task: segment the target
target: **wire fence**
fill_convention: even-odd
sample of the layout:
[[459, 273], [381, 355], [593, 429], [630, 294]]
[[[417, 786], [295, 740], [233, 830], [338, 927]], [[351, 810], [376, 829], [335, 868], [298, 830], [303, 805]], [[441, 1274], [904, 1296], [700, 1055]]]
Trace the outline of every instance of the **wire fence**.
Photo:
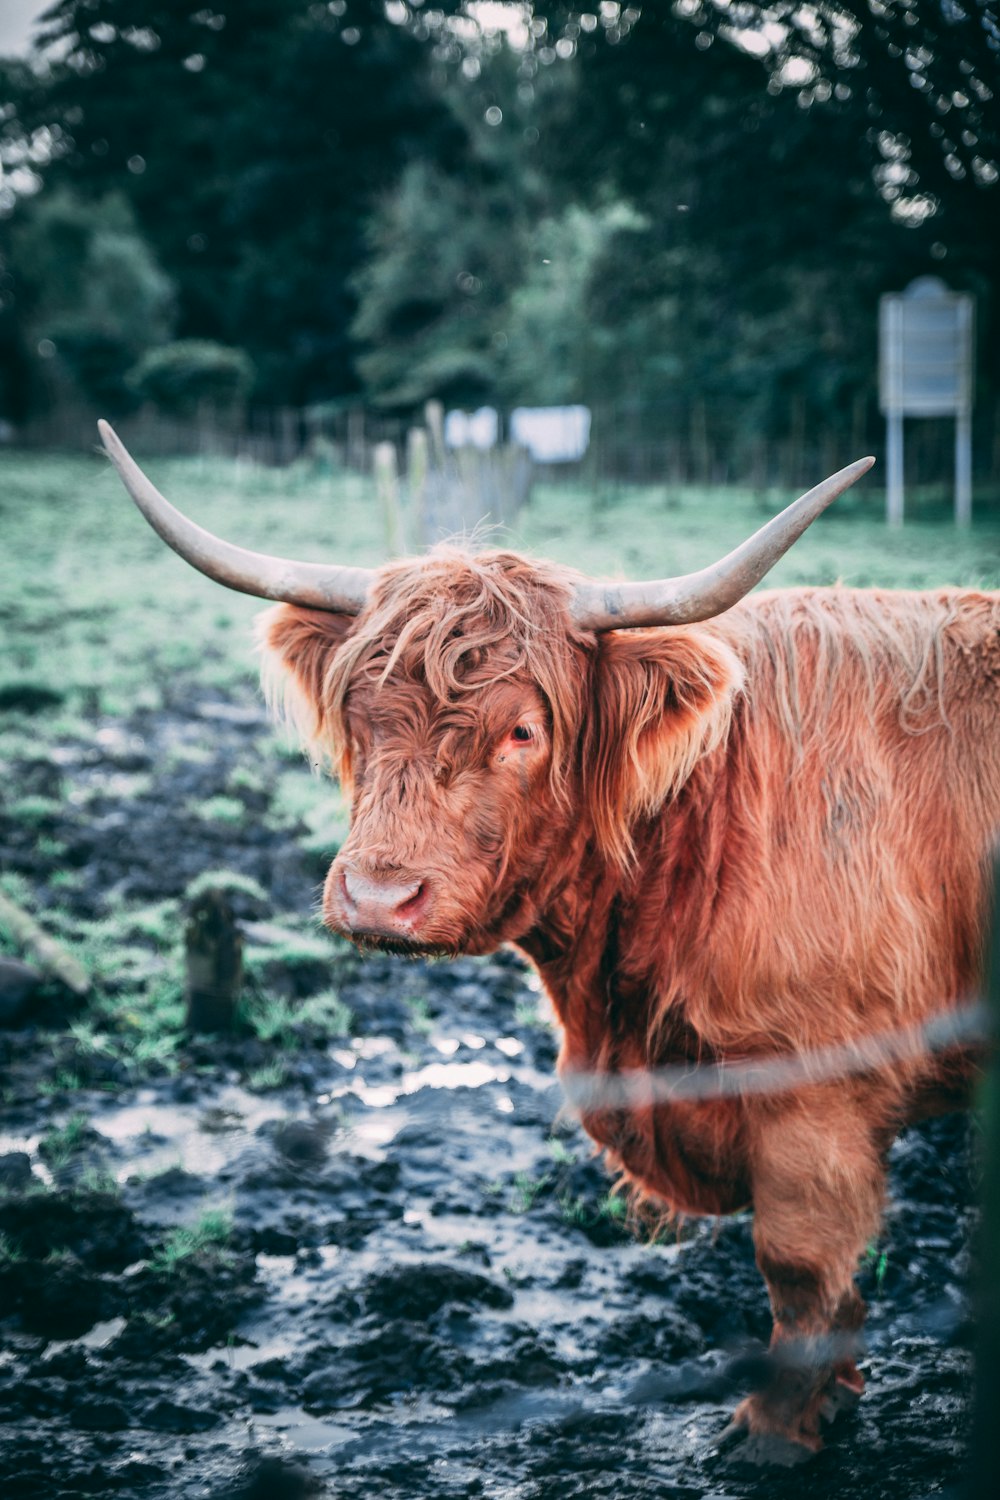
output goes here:
[[638, 1109], [681, 1102], [700, 1102], [783, 1092], [868, 1073], [957, 1047], [985, 1046], [990, 1037], [987, 1007], [981, 998], [960, 1007], [940, 1010], [922, 1022], [805, 1051], [727, 1061], [610, 1072], [603, 1070], [563, 1070], [561, 1080], [569, 1105], [580, 1114], [599, 1110]]
[[[653, 398], [643, 396], [594, 404], [589, 449], [579, 461], [536, 466], [536, 474], [548, 483], [610, 487], [639, 484], [749, 485], [755, 488], [808, 486], [818, 474], [836, 471], [849, 456], [883, 449], [886, 429], [872, 399], [841, 410], [832, 407], [811, 421], [794, 401], [783, 425], [768, 427], [754, 419], [752, 404], [733, 397], [710, 402], [694, 397]], [[410, 432], [424, 422], [423, 413], [395, 414], [344, 401], [298, 407], [252, 408], [237, 417], [222, 416], [208, 406], [183, 420], [146, 407], [115, 419], [123, 440], [141, 456], [226, 456], [270, 468], [305, 462], [372, 474], [378, 445], [392, 443], [403, 471]], [[937, 418], [910, 422], [906, 442], [907, 483], [949, 486], [953, 472], [954, 434], [951, 419]], [[65, 403], [6, 434], [5, 439], [33, 449], [93, 449], [97, 413], [81, 405]], [[973, 425], [973, 479], [982, 487], [1000, 480], [1000, 401], [980, 403]]]

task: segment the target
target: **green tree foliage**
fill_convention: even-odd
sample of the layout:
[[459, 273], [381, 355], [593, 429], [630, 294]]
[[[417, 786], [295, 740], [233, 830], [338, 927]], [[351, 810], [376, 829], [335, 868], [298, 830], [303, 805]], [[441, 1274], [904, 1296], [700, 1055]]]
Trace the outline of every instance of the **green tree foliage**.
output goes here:
[[184, 418], [210, 412], [214, 418], [232, 420], [241, 414], [254, 381], [253, 364], [243, 351], [206, 340], [189, 339], [167, 344], [147, 352], [127, 376], [127, 383], [140, 399], [150, 401], [167, 414]]
[[[400, 410], [434, 395], [458, 403], [581, 400], [646, 403], [654, 431], [666, 406], [706, 410], [728, 445], [799, 425], [857, 424], [858, 409], [873, 410], [877, 297], [930, 270], [979, 295], [982, 400], [999, 390], [998, 0], [771, 0], [676, 0], [638, 6], [606, 0], [589, 11], [555, 0], [478, 13], [478, 28], [462, 0], [239, 0], [199, 9], [152, 0], [55, 0], [45, 25], [54, 45], [44, 66], [9, 73], [13, 110], [0, 111], [0, 157], [17, 171], [43, 174], [43, 200], [65, 183], [91, 201], [120, 191], [177, 291], [178, 335], [246, 349], [258, 373], [254, 398], [271, 405], [341, 397], [355, 391]], [[10, 308], [0, 305], [0, 360], [17, 386]]]
[[459, 405], [474, 405], [495, 394], [499, 354], [504, 338], [500, 327], [509, 295], [522, 276], [526, 229], [515, 183], [482, 170], [476, 177], [448, 175], [419, 162], [406, 169], [397, 190], [383, 200], [370, 222], [368, 260], [354, 282], [360, 306], [352, 330], [362, 349], [357, 362], [366, 387], [380, 404], [400, 407], [415, 406], [433, 395]]
[[780, 410], [791, 388], [826, 416], [853, 393], [873, 394], [877, 296], [927, 272], [976, 293], [979, 302], [981, 395], [987, 404], [1000, 387], [997, 352], [1000, 336], [1000, 32], [994, 0], [951, 5], [950, 0], [847, 0], [807, 8], [739, 0], [676, 0], [672, 6], [607, 6], [589, 31], [570, 7], [548, 4], [542, 47], [573, 49], [576, 94], [541, 130], [546, 178], [583, 197], [612, 188], [633, 204], [651, 226], [644, 242], [630, 242], [630, 268], [607, 286], [606, 313], [622, 329], [631, 317], [653, 330], [657, 297], [683, 298], [688, 314], [665, 345], [682, 359], [684, 385], [712, 398], [723, 389], [740, 398], [758, 393], [747, 409], [756, 421], [769, 392]]
[[9, 233], [4, 254], [13, 325], [11, 337], [18, 342], [22, 372], [36, 390], [46, 381], [67, 382], [82, 396], [114, 413], [131, 403], [123, 372], [149, 347], [168, 335], [173, 322], [174, 289], [142, 238], [126, 201], [116, 193], [90, 202], [63, 188], [30, 200]]
[[144, 232], [179, 289], [179, 332], [247, 348], [257, 368], [261, 400], [294, 403], [351, 389], [353, 382], [348, 326], [354, 310], [350, 282], [363, 253], [363, 219], [375, 196], [395, 179], [409, 155], [455, 155], [462, 138], [429, 78], [430, 52], [402, 25], [391, 24], [381, 0], [334, 0], [329, 6], [298, 0], [242, 0], [200, 8], [151, 0], [57, 0], [47, 14], [45, 36], [58, 47], [21, 110], [26, 128], [56, 128], [48, 181], [70, 181], [92, 195], [114, 188], [127, 194]]
[[572, 204], [559, 215], [541, 220], [530, 234], [523, 277], [511, 292], [497, 336], [499, 391], [509, 404], [560, 404], [600, 401], [631, 364], [627, 331], [590, 316], [598, 307], [600, 286], [616, 277], [614, 245], [624, 246], [648, 228], [645, 221], [625, 205], [618, 202], [593, 210]]

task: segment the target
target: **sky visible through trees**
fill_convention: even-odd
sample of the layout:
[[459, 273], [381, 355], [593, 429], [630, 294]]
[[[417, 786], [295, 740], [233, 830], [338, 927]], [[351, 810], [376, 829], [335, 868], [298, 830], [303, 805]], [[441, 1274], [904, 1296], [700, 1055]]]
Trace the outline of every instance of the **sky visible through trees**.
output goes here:
[[201, 7], [155, 0], [57, 0], [42, 13], [34, 50], [0, 64], [0, 416], [17, 423], [65, 398], [99, 404], [112, 416], [151, 394], [142, 379], [151, 351], [175, 344], [173, 375], [204, 357], [201, 379], [239, 368], [246, 399], [263, 406], [357, 401], [402, 414], [432, 395], [458, 405], [567, 401], [630, 403], [653, 423], [699, 405], [727, 443], [785, 431], [790, 421], [861, 431], [874, 414], [877, 297], [929, 272], [978, 297], [980, 406], [997, 402], [997, 295], [1000, 278], [1000, 9], [994, 0], [854, 0], [805, 7], [786, 0], [674, 0], [674, 4], [421, 4], [414, 0], [244, 0]]

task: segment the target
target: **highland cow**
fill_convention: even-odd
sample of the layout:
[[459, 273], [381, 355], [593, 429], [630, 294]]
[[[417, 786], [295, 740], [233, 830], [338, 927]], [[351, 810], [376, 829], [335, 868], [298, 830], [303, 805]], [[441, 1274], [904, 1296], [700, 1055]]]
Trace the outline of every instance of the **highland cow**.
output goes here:
[[[360, 945], [413, 954], [484, 953], [511, 942], [537, 966], [562, 1028], [561, 1070], [611, 1076], [672, 1064], [782, 1057], [911, 1025], [976, 993], [982, 953], [988, 849], [1000, 821], [1000, 594], [944, 589], [927, 593], [798, 588], [745, 596], [823, 507], [870, 466], [865, 459], [808, 493], [722, 562], [690, 578], [610, 586], [504, 551], [469, 556], [449, 548], [370, 572], [265, 558], [211, 537], [166, 504], [104, 424], [104, 442], [134, 499], [166, 542], [214, 579], [281, 603], [262, 618], [262, 643], [305, 738], [330, 760], [352, 802], [352, 828], [325, 881], [324, 921]], [[864, 1310], [853, 1275], [880, 1223], [887, 1148], [902, 1124], [963, 1102], [974, 1060], [957, 1045], [831, 1081], [750, 1096], [586, 1108], [584, 1126], [635, 1188], [678, 1214], [721, 1214], [753, 1206], [756, 1256], [771, 1297], [776, 1376], [737, 1408], [738, 1426], [818, 1448], [821, 1418], [864, 1387], [856, 1362]]]

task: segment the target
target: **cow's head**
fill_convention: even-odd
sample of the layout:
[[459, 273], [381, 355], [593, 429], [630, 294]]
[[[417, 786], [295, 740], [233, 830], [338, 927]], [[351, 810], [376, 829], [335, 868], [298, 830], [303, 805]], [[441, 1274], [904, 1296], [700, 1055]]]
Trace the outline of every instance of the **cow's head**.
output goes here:
[[604, 585], [506, 551], [470, 556], [450, 548], [374, 571], [295, 563], [254, 554], [210, 536], [174, 510], [141, 474], [106, 423], [101, 435], [133, 498], [161, 536], [193, 565], [232, 588], [286, 602], [262, 618], [262, 639], [271, 679], [286, 687], [286, 701], [306, 740], [331, 761], [352, 801], [352, 829], [325, 882], [324, 920], [360, 943], [409, 951], [484, 951], [527, 932], [558, 886], [568, 851], [589, 842], [606, 861], [628, 864], [635, 822], [662, 805], [725, 731], [740, 676], [739, 662], [717, 636], [692, 625], [728, 609], [754, 585], [822, 509], [872, 464], [863, 459], [801, 498], [735, 552], [702, 573], [655, 583]]

